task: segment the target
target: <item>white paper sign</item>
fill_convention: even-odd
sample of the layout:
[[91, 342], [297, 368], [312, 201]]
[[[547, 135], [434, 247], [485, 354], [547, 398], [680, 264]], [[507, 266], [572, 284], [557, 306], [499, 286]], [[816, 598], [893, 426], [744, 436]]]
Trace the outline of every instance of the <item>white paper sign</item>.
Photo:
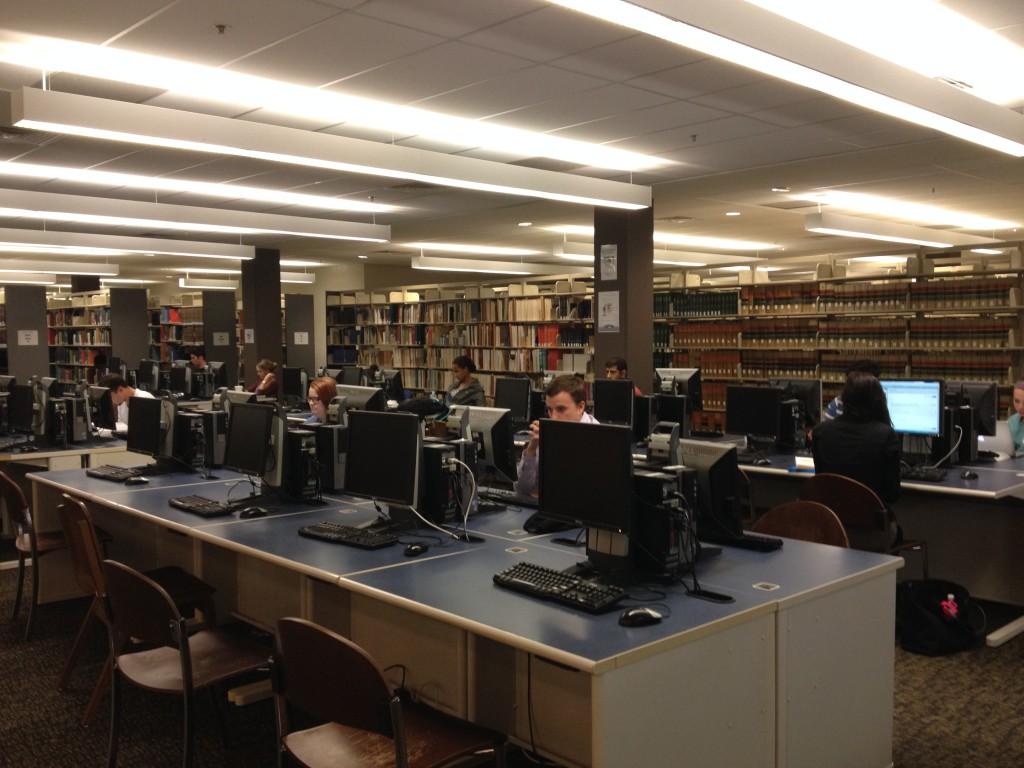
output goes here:
[[309, 345], [309, 336], [308, 332], [294, 332], [294, 345]]
[[603, 281], [610, 281], [617, 280], [617, 244], [602, 244], [600, 248], [600, 279]]
[[229, 332], [213, 332], [212, 336], [213, 342], [213, 347], [230, 346], [230, 336]]
[[620, 331], [619, 308], [619, 291], [600, 291], [598, 294], [598, 320], [597, 331], [600, 333], [616, 333]]
[[244, 331], [244, 344], [255, 344], [255, 336], [254, 329], [246, 328]]
[[20, 330], [17, 332], [18, 346], [38, 346], [39, 342], [37, 330]]

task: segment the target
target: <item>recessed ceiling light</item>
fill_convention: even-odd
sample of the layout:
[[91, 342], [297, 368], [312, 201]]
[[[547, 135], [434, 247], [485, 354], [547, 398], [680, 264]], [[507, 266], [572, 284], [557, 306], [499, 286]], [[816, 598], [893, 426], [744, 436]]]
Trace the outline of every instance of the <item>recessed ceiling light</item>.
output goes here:
[[224, 268], [203, 268], [181, 267], [170, 268], [171, 272], [191, 274], [215, 274], [234, 275], [241, 274], [241, 270]]
[[731, 217], [736, 217], [741, 215], [741, 211], [727, 211], [724, 215]]
[[358, 259], [363, 260], [367, 260], [369, 256], [361, 254], [357, 256]]
[[532, 222], [528, 221], [521, 221], [523, 222], [518, 222], [517, 226], [522, 227], [528, 227], [532, 226]]
[[540, 251], [528, 249], [460, 243], [430, 242], [413, 242], [403, 244], [403, 247], [413, 248], [424, 251], [432, 251], [484, 255], [509, 256], [517, 256], [538, 255]]
[[786, 193], [790, 192], [790, 188], [785, 186], [774, 186], [769, 190], [774, 193]]
[[1000, 255], [1004, 252], [1000, 249], [986, 248], [972, 248], [969, 252], [984, 255]]
[[867, 213], [924, 224], [955, 227], [976, 230], [994, 230], [1011, 229], [1020, 225], [1016, 222], [992, 218], [964, 212], [946, 209], [940, 207], [876, 195], [830, 190], [791, 195], [792, 199], [806, 201], [862, 213]]

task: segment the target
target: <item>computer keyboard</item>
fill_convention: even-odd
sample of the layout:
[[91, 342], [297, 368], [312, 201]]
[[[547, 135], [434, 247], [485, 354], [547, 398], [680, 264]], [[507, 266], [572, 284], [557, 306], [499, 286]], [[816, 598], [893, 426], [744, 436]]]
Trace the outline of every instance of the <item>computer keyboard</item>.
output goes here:
[[691, 429], [690, 434], [691, 438], [706, 439], [715, 439], [724, 437], [724, 432], [717, 430], [695, 430]]
[[171, 507], [207, 518], [224, 516], [232, 514], [232, 509], [229, 505], [201, 496], [189, 495], [191, 496], [175, 497], [170, 499], [169, 503]]
[[711, 535], [699, 534], [700, 539], [709, 543], [727, 546], [759, 552], [770, 552], [780, 549], [783, 545], [783, 540], [779, 538], [754, 534], [744, 533], [737, 537], [722, 535]]
[[625, 591], [616, 586], [598, 584], [564, 572], [525, 562], [519, 562], [513, 566], [497, 573], [493, 577], [494, 583], [505, 588], [542, 599], [551, 600], [590, 613], [601, 613], [612, 608], [627, 595]]
[[140, 474], [135, 468], [115, 466], [111, 465], [104, 465], [96, 467], [91, 467], [86, 470], [87, 476], [114, 482], [123, 482]]
[[946, 478], [947, 470], [939, 468], [924, 466], [907, 466], [905, 465], [901, 467], [901, 479], [905, 480], [929, 482], [941, 482]]
[[537, 508], [539, 504], [538, 498], [530, 496], [524, 496], [517, 494], [514, 490], [510, 489], [490, 487], [486, 487], [478, 489], [478, 494], [482, 499], [486, 499], [503, 504], [512, 504], [524, 507]]
[[327, 521], [323, 521], [299, 529], [298, 534], [302, 536], [364, 549], [377, 549], [393, 545], [398, 542], [398, 536], [391, 532], [370, 529], [358, 528]]

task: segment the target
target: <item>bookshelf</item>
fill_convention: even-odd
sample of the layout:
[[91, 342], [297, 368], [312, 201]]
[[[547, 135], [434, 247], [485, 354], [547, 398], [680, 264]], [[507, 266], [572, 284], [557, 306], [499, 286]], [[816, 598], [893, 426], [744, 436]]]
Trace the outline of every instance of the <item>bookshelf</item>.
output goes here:
[[704, 411], [694, 421], [708, 427], [723, 427], [725, 388], [731, 383], [761, 383], [772, 377], [821, 378], [826, 400], [840, 392], [849, 363], [868, 357], [879, 361], [884, 377], [994, 381], [1000, 386], [1000, 409], [1008, 408], [1016, 372], [1021, 369], [1024, 339], [1021, 302], [1022, 272], [1014, 270], [984, 273], [854, 277], [728, 287], [656, 289], [654, 297], [654, 358], [656, 367], [702, 367]]
[[549, 280], [529, 283], [423, 287], [418, 290], [378, 292], [351, 291], [327, 292], [327, 365], [355, 364], [400, 369], [407, 389], [443, 391], [450, 383], [450, 366], [455, 357], [466, 354], [475, 361], [482, 386], [492, 396], [495, 375], [524, 374], [538, 380], [546, 369], [590, 373], [593, 353], [592, 289], [588, 283]]
[[0, 373], [7, 374], [8, 370], [8, 354], [7, 333], [6, 310], [6, 297], [4, 288], [0, 288]]
[[176, 360], [188, 359], [190, 349], [204, 344], [203, 302], [201, 292], [173, 297], [168, 303], [162, 303], [158, 299], [149, 305], [149, 343], [151, 359], [159, 360], [162, 365], [169, 365]]
[[86, 380], [93, 384], [96, 380], [96, 363], [106, 363], [112, 352], [112, 332], [109, 294], [104, 292], [75, 295], [64, 301], [48, 300], [46, 317], [51, 375], [61, 381], [72, 382]]

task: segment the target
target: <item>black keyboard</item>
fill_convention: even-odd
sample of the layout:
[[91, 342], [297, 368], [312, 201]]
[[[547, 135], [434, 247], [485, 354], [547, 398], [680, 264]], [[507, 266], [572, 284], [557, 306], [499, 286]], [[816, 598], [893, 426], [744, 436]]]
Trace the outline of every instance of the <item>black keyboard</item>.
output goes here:
[[598, 584], [564, 572], [525, 562], [520, 562], [505, 570], [497, 573], [493, 577], [494, 583], [502, 587], [543, 599], [554, 601], [590, 613], [601, 613], [612, 608], [627, 595], [625, 591], [615, 586]]
[[783, 540], [779, 538], [753, 534], [743, 533], [740, 537], [735, 537], [701, 534], [700, 539], [709, 543], [716, 544], [754, 551], [763, 552], [770, 552], [780, 549], [783, 545]]
[[904, 480], [930, 482], [941, 482], [946, 478], [947, 470], [940, 468], [929, 467], [928, 466], [901, 466], [901, 479]]
[[482, 499], [486, 499], [503, 504], [512, 504], [524, 507], [535, 508], [539, 507], [539, 502], [537, 498], [530, 496], [521, 496], [511, 489], [486, 487], [479, 489], [478, 494]]
[[207, 518], [226, 516], [231, 514], [233, 509], [228, 505], [205, 497], [192, 495], [192, 496], [175, 497], [170, 499], [169, 503], [171, 507]]
[[97, 467], [91, 467], [86, 470], [87, 476], [100, 479], [116, 482], [123, 482], [130, 478], [137, 476], [140, 473], [134, 468], [109, 465], [104, 465]]
[[704, 439], [715, 439], [724, 437], [724, 432], [717, 430], [691, 430], [689, 435], [693, 438]]
[[398, 536], [393, 533], [378, 530], [358, 528], [326, 521], [299, 528], [298, 533], [302, 536], [364, 549], [378, 549], [392, 545], [398, 542]]

